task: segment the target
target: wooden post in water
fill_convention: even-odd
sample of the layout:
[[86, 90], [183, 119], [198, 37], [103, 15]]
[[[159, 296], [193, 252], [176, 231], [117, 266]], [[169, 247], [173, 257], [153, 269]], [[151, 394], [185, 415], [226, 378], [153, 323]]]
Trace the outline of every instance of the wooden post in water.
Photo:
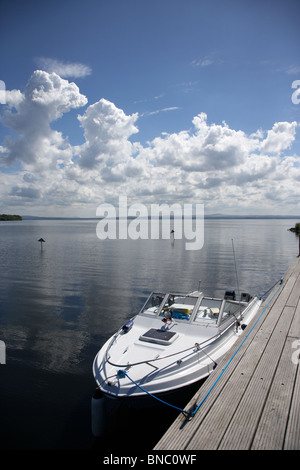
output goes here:
[[41, 238], [38, 240], [41, 244], [41, 252], [42, 250], [42, 244], [46, 241], [42, 238]]

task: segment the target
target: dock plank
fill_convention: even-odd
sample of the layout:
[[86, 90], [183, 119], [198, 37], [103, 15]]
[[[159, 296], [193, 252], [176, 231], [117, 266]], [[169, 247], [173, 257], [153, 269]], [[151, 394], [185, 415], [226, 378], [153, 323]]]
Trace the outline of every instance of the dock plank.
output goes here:
[[263, 412], [259, 422], [251, 448], [253, 450], [282, 450], [289, 416], [290, 405], [292, 397], [297, 370], [297, 366], [291, 361], [291, 348], [292, 338], [287, 338], [270, 390], [269, 394], [267, 398]]
[[[226, 387], [223, 392], [216, 399], [214, 405], [218, 410], [218, 414], [214, 416], [212, 415], [207, 418], [207, 422], [201, 429], [201, 441], [198, 442], [198, 437], [194, 436], [189, 445], [189, 448], [199, 449], [199, 443], [201, 449], [212, 448], [217, 449], [230, 423], [247, 388], [259, 361], [267, 345], [272, 332], [267, 322], [264, 331], [260, 325], [260, 331], [251, 339], [247, 343], [247, 349], [243, 352], [244, 356], [240, 358], [232, 375], [228, 379], [226, 383]], [[213, 445], [211, 438], [208, 444], [208, 440], [213, 435]]]
[[[289, 332], [289, 336], [295, 339], [299, 339], [300, 337], [300, 301], [299, 299], [296, 309], [293, 321]], [[298, 295], [299, 297], [300, 290], [298, 291]]]
[[154, 448], [155, 450], [188, 449], [300, 449], [300, 406], [300, 380], [299, 365], [291, 360], [292, 346], [300, 337], [300, 258], [296, 258], [284, 275], [282, 287], [275, 286], [254, 319], [197, 393], [184, 409], [189, 410], [193, 404], [202, 403], [195, 416], [188, 422], [181, 413]]
[[[290, 295], [287, 301], [287, 305], [297, 307], [297, 305], [299, 301], [300, 283], [300, 274], [299, 272], [296, 281], [295, 286]], [[297, 275], [297, 273], [294, 274]]]
[[288, 424], [284, 444], [284, 450], [300, 450], [300, 368], [298, 363], [297, 372], [291, 405]]
[[234, 415], [231, 419], [230, 424], [225, 434], [219, 447], [220, 449], [245, 450], [250, 448], [263, 407], [281, 354], [284, 342], [280, 340], [282, 331], [285, 337], [289, 329], [290, 324], [292, 320], [293, 312], [290, 308], [288, 312], [290, 316], [290, 321], [287, 325], [286, 315], [280, 317], [273, 332], [269, 339], [265, 350], [256, 366], [254, 373]]

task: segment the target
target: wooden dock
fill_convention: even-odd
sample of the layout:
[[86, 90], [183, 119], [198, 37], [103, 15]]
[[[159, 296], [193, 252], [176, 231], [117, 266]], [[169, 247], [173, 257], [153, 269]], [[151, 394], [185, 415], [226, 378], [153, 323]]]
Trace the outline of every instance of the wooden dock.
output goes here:
[[188, 421], [181, 413], [155, 446], [154, 450], [300, 450], [300, 284], [300, 258], [297, 257], [284, 276], [282, 284], [278, 283], [261, 306], [256, 316], [247, 327], [237, 342], [184, 409], [189, 410], [195, 405], [201, 405], [193, 417]]

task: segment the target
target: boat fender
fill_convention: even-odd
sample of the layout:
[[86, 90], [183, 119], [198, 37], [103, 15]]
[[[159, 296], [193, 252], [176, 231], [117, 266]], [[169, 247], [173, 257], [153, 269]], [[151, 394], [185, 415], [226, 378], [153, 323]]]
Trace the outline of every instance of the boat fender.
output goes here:
[[246, 324], [242, 324], [241, 327], [242, 330], [245, 330], [247, 326]]
[[122, 327], [122, 331], [125, 333], [126, 333], [132, 328], [133, 324], [133, 320], [129, 320], [129, 321], [125, 323]]
[[92, 397], [91, 404], [91, 420], [92, 434], [96, 437], [101, 437], [105, 432], [107, 424], [105, 418], [105, 406], [104, 397], [98, 388]]

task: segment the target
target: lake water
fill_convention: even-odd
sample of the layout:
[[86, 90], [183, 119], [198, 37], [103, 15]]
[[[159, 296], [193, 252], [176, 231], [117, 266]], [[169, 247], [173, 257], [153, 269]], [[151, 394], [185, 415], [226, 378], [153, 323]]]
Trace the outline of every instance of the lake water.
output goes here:
[[[201, 278], [203, 291], [211, 295], [223, 295], [226, 288], [237, 288], [235, 267], [232, 244], [233, 239], [240, 290], [262, 295], [279, 280], [298, 253], [298, 238], [288, 230], [298, 220], [278, 219], [206, 219], [205, 224], [205, 239], [203, 249], [196, 251], [185, 251], [185, 240], [99, 240], [96, 235], [96, 220], [24, 220], [20, 222], [0, 222], [0, 339], [6, 344], [6, 364], [0, 365], [0, 449], [34, 450], [47, 449], [85, 450], [107, 448], [122, 448], [129, 435], [132, 448], [139, 446], [142, 433], [144, 448], [151, 449], [175, 415], [162, 408], [158, 414], [123, 417], [121, 422], [117, 424], [113, 441], [111, 436], [99, 443], [91, 434], [90, 400], [95, 388], [92, 372], [92, 363], [95, 355], [105, 341], [140, 308], [150, 291], [158, 289], [165, 291], [188, 291], [196, 289]], [[45, 240], [42, 249], [38, 241], [42, 236]]]

